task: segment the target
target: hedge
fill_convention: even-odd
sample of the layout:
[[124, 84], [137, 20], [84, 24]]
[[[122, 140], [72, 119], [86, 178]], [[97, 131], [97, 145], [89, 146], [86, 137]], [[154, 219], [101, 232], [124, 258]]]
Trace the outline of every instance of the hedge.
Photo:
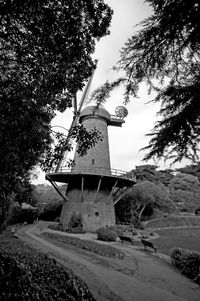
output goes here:
[[74, 275], [72, 271], [61, 266], [53, 259], [33, 249], [7, 232], [3, 235], [0, 236], [0, 288], [0, 301], [6, 301], [10, 300], [19, 301], [44, 301], [46, 300], [51, 301], [58, 300], [62, 301], [66, 300], [73, 301], [77, 300], [84, 301], [93, 301], [95, 300], [89, 291], [85, 283], [81, 279]]
[[51, 224], [47, 227], [53, 230], [55, 230], [68, 233], [83, 234], [87, 233], [86, 232], [82, 227], [63, 227], [62, 223], [57, 223], [59, 224]]
[[112, 246], [100, 244], [95, 242], [86, 240], [80, 239], [76, 237], [71, 237], [69, 236], [52, 233], [45, 232], [41, 234], [41, 236], [48, 239], [55, 240], [64, 244], [71, 245], [76, 247], [82, 249], [95, 253], [102, 256], [109, 257], [117, 257], [121, 259], [123, 259], [125, 255], [124, 254], [124, 253], [113, 247]]
[[200, 284], [200, 253], [193, 251], [188, 250], [186, 249], [176, 248], [172, 250], [171, 256], [172, 264], [183, 274], [189, 278]]

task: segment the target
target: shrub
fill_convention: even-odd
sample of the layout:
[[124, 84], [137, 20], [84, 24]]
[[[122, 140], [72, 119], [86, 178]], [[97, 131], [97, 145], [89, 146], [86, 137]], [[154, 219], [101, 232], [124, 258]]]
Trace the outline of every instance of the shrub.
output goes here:
[[81, 227], [77, 227], [75, 228], [69, 228], [65, 229], [65, 232], [69, 233], [80, 234], [84, 234], [87, 232]]
[[51, 230], [64, 231], [63, 225], [60, 223], [56, 224], [52, 224], [48, 225], [48, 228], [53, 229]]
[[33, 249], [18, 239], [12, 237], [10, 233], [5, 233], [3, 239], [1, 235], [0, 254], [0, 301], [13, 300], [17, 300], [24, 301], [28, 300], [32, 301], [49, 300], [58, 300], [62, 301], [67, 300], [94, 301], [94, 300], [85, 283], [81, 279], [76, 276], [69, 270], [64, 268], [53, 259]]
[[35, 209], [23, 209], [22, 207], [19, 218], [19, 222], [22, 223], [27, 222], [28, 224], [32, 224], [34, 221], [38, 216], [38, 211]]
[[38, 211], [36, 207], [33, 207], [29, 204], [23, 203], [22, 205], [17, 202], [15, 202], [12, 207], [8, 223], [11, 225], [19, 223], [23, 223], [26, 222], [30, 224], [32, 224], [34, 221], [38, 216]]
[[97, 238], [98, 240], [107, 241], [116, 241], [117, 236], [117, 232], [115, 227], [113, 226], [105, 226], [107, 227], [102, 227], [98, 229], [97, 228], [96, 234], [97, 232]]
[[69, 228], [82, 228], [83, 226], [82, 220], [82, 216], [81, 213], [77, 214], [76, 212], [73, 212], [69, 223]]
[[53, 221], [59, 216], [60, 216], [62, 208], [62, 202], [57, 202], [55, 203], [49, 203], [44, 205], [46, 206], [41, 206], [39, 215], [39, 219], [47, 221]]
[[82, 227], [72, 228], [66, 227], [68, 228], [64, 228], [62, 224], [60, 223], [56, 224], [51, 224], [47, 227], [53, 230], [57, 230], [58, 231], [70, 233], [81, 234], [85, 234], [86, 232]]
[[171, 255], [172, 264], [181, 271], [181, 273], [188, 277], [189, 278], [194, 280], [198, 282], [200, 279], [200, 257], [200, 253], [194, 251], [190, 251], [186, 249], [176, 248], [177, 249], [173, 249]]
[[11, 210], [10, 215], [8, 222], [8, 224], [12, 225], [15, 224], [19, 223], [19, 220], [21, 212], [21, 206], [18, 202], [14, 202], [14, 203]]
[[51, 239], [55, 241], [62, 242], [60, 243], [71, 245], [77, 248], [83, 249], [105, 257], [116, 257], [120, 259], [124, 259], [124, 253], [117, 249], [111, 246], [107, 245], [100, 244], [96, 242], [92, 241], [85, 240], [75, 237], [74, 237], [52, 233], [45, 232], [40, 235], [48, 239]]

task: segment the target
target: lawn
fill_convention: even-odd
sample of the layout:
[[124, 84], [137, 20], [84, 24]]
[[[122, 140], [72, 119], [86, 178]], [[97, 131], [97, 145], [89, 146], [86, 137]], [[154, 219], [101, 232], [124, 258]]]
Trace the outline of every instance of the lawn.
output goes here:
[[164, 253], [168, 255], [171, 253], [171, 249], [175, 247], [186, 248], [184, 249], [194, 250], [198, 252], [200, 252], [200, 228], [181, 228], [177, 229], [166, 229], [155, 231], [159, 234], [160, 238], [157, 239], [152, 242], [157, 246], [159, 252]]

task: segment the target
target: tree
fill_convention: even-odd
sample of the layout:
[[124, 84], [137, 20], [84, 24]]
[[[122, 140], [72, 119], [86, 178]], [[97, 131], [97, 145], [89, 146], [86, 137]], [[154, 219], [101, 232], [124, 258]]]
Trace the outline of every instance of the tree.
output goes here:
[[176, 203], [183, 203], [184, 208], [188, 208], [194, 215], [196, 209], [200, 206], [200, 197], [199, 199], [200, 191], [200, 183], [197, 177], [194, 176], [189, 174], [179, 173], [170, 181], [169, 189], [170, 187], [170, 195], [172, 200]]
[[[121, 210], [121, 214], [125, 214], [127, 218], [127, 219], [131, 220], [134, 216], [136, 213], [139, 220], [140, 221], [142, 216], [144, 212], [147, 207], [151, 208], [153, 211], [153, 207], [157, 204], [158, 205], [164, 204], [163, 203], [167, 202], [168, 198], [168, 191], [166, 187], [164, 185], [160, 184], [159, 185], [154, 183], [147, 180], [138, 183], [134, 185], [130, 192], [128, 192], [126, 196], [119, 202], [119, 206], [118, 214]], [[118, 218], [121, 219], [121, 217]], [[122, 212], [123, 209], [123, 213]]]
[[153, 89], [156, 93], [155, 102], [161, 102], [161, 107], [159, 114], [163, 117], [156, 124], [151, 134], [149, 134], [151, 138], [149, 145], [143, 149], [148, 151], [145, 159], [166, 157], [164, 158], [173, 158], [174, 162], [179, 161], [185, 157], [194, 161], [198, 159], [198, 147], [200, 139], [200, 64], [199, 58], [200, 52], [200, 6], [197, 0], [186, 1], [178, 0], [146, 0], [153, 9], [153, 14], [141, 23], [142, 28], [127, 41], [121, 52], [121, 58], [115, 69], [125, 72], [125, 76], [110, 84], [108, 82], [102, 87], [98, 89], [93, 93], [93, 97], [99, 102], [104, 98], [108, 97], [111, 90], [116, 86], [123, 83], [125, 87], [125, 102], [129, 101], [131, 96], [136, 97], [141, 82], [145, 82], [149, 88], [150, 93]]
[[132, 192], [132, 199], [135, 204], [137, 204], [137, 206], [139, 210], [138, 217], [140, 221], [142, 216], [142, 215], [144, 211], [147, 206], [152, 206], [152, 208], [155, 203], [159, 203], [162, 202], [166, 199], [166, 195], [164, 191], [160, 189], [161, 188], [157, 185], [149, 181], [144, 181], [140, 183], [134, 185]]
[[[2, 228], [8, 212], [10, 202], [14, 199], [16, 187], [30, 176], [30, 172], [34, 166], [40, 162], [44, 168], [46, 162], [50, 162], [52, 141], [50, 123], [55, 114], [56, 110], [62, 112], [76, 102], [76, 92], [83, 88], [85, 82], [91, 74], [95, 66], [90, 54], [94, 52], [96, 40], [109, 33], [108, 29], [113, 11], [101, 0], [70, 0], [54, 1], [46, 0], [42, 1], [36, 0], [8, 1], [2, 0], [0, 4], [0, 84], [0, 141], [1, 145], [0, 154], [1, 159], [0, 166], [1, 173], [0, 178], [1, 185], [0, 192], [0, 229]], [[77, 127], [73, 133], [79, 139], [84, 129]], [[60, 156], [59, 147], [55, 148], [55, 160], [59, 160]], [[95, 140], [96, 133], [91, 133]], [[65, 145], [66, 150], [72, 146]]]
[[185, 166], [186, 167], [178, 168], [177, 171], [178, 171], [185, 174], [190, 174], [198, 178], [199, 180], [200, 178], [200, 165], [198, 162], [197, 164], [193, 164]]

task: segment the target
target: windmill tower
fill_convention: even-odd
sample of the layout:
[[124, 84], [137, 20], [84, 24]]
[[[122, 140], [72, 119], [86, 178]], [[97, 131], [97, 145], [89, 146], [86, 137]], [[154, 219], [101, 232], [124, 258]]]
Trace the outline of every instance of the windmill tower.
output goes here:
[[[81, 157], [80, 158], [76, 150], [74, 158], [75, 162], [75, 167], [69, 169], [60, 165], [56, 172], [47, 174], [46, 177], [65, 200], [60, 217], [60, 221], [64, 226], [68, 226], [74, 213], [82, 217], [83, 228], [89, 232], [95, 232], [99, 227], [115, 225], [115, 214], [114, 205], [120, 200], [127, 190], [135, 184], [135, 178], [125, 172], [114, 169], [111, 169], [110, 162], [108, 130], [108, 126], [114, 126], [121, 127], [128, 113], [127, 108], [120, 106], [115, 109], [116, 115], [110, 115], [110, 113], [101, 106], [88, 106], [80, 111], [79, 122], [88, 130], [95, 128], [100, 131], [103, 137], [103, 140], [98, 142], [94, 147], [90, 149], [85, 156]], [[67, 187], [66, 196], [63, 195], [56, 184], [56, 182], [68, 183]]]

